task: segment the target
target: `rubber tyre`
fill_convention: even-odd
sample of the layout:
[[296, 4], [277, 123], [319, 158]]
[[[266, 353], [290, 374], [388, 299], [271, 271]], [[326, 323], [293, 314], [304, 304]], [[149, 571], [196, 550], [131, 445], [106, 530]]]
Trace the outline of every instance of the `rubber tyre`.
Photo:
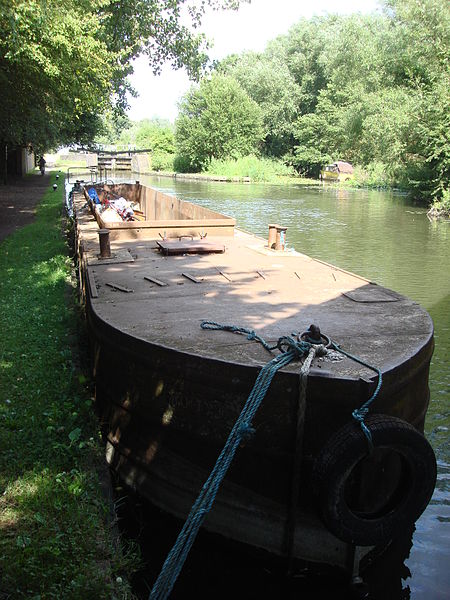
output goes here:
[[432, 495], [435, 486], [437, 472], [435, 455], [426, 438], [409, 424], [397, 418], [380, 415], [369, 415], [364, 421], [371, 431], [374, 448], [392, 450], [398, 454], [401, 461], [403, 474], [395, 498], [395, 503], [387, 508], [383, 514], [370, 515], [359, 513], [349, 506], [345, 497], [346, 484], [355, 468], [368, 454], [368, 442], [358, 422], [353, 421], [335, 433], [322, 450], [315, 463], [314, 476], [314, 486], [318, 499], [321, 516], [326, 526], [335, 536], [344, 541], [355, 545], [368, 546], [385, 544], [415, 522], [425, 509]]

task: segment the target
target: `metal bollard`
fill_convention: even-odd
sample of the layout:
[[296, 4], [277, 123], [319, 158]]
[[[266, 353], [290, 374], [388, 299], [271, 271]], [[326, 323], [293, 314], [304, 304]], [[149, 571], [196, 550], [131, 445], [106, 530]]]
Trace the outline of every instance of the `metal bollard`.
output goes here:
[[286, 242], [286, 235], [287, 227], [276, 226], [276, 235], [275, 250], [279, 251], [283, 251], [285, 250]]
[[109, 229], [101, 229], [98, 230], [100, 249], [100, 258], [110, 258], [111, 256], [110, 239], [109, 235], [110, 233]]
[[278, 225], [276, 224], [269, 224], [268, 226], [269, 230], [268, 239], [268, 245], [269, 249], [273, 249], [275, 247], [276, 241], [277, 229]]

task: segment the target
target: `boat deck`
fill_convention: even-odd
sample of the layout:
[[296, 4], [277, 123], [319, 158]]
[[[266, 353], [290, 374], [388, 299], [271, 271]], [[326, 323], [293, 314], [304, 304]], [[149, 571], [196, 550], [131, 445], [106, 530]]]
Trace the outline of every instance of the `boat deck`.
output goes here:
[[[267, 249], [267, 241], [237, 229], [233, 237], [207, 237], [208, 242], [216, 242], [225, 246], [225, 253], [165, 256], [154, 240], [112, 240], [111, 247], [113, 258], [99, 259], [98, 226], [80, 194], [75, 200], [79, 237], [86, 268], [91, 307], [99, 318], [126, 334], [159, 346], [232, 363], [253, 366], [265, 364], [271, 356], [260, 344], [229, 332], [201, 330], [200, 323], [205, 320], [252, 329], [269, 343], [276, 343], [279, 337], [305, 331], [313, 323], [320, 327], [321, 331], [347, 351], [380, 368], [385, 372], [415, 356], [430, 345], [433, 328], [428, 314], [415, 302], [358, 276], [294, 251], [279, 252]], [[374, 372], [347, 358], [337, 361], [326, 358], [315, 360], [312, 371], [320, 369], [320, 374], [353, 379], [373, 379]], [[298, 364], [294, 362], [284, 370], [298, 372]]]

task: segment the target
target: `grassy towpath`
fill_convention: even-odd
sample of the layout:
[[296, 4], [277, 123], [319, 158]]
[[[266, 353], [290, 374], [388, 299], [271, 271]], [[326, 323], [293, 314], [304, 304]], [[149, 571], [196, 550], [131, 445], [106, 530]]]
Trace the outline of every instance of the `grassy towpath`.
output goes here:
[[16, 598], [39, 599], [127, 599], [133, 597], [126, 582], [135, 562], [134, 550], [126, 552], [117, 542], [110, 518], [110, 508], [100, 490], [99, 475], [103, 461], [103, 451], [88, 384], [78, 365], [76, 296], [73, 285], [73, 268], [63, 231], [61, 182], [56, 193], [50, 188], [55, 179], [52, 174], [33, 222], [0, 242], [0, 600]]

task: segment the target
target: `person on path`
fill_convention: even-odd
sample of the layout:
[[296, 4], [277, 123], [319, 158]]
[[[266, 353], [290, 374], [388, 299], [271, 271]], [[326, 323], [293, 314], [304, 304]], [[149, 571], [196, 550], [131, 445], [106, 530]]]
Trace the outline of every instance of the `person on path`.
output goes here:
[[41, 173], [41, 175], [44, 175], [45, 173], [45, 168], [46, 162], [43, 156], [42, 155], [38, 163]]

